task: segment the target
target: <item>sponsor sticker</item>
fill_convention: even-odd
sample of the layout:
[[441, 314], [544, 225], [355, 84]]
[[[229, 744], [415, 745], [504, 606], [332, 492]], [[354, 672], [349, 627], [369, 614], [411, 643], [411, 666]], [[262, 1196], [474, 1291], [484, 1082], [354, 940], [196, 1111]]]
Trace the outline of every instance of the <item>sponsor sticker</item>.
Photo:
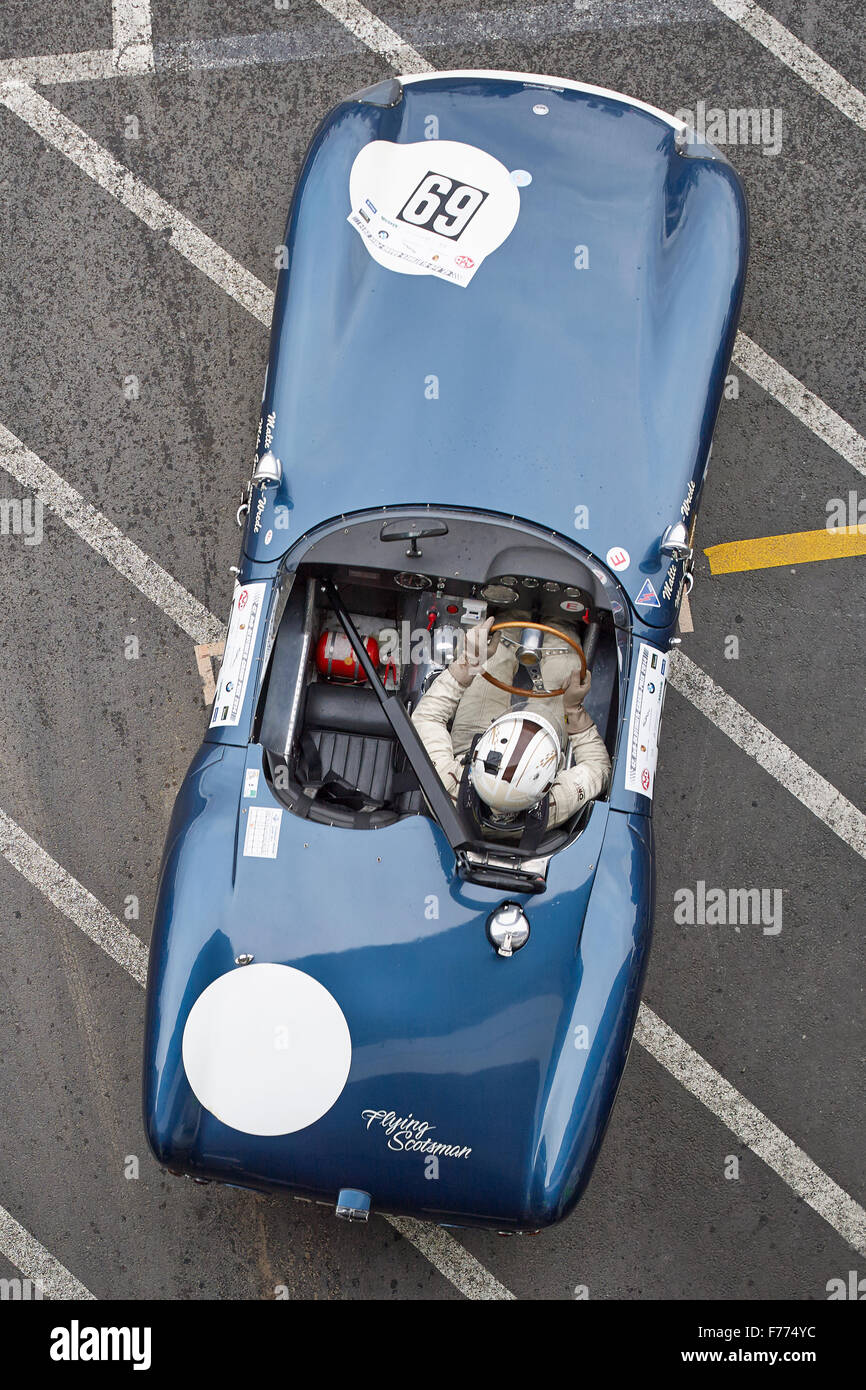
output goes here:
[[636, 604], [660, 609], [661, 605], [657, 593], [651, 581], [647, 579], [636, 599]]
[[244, 790], [243, 794], [245, 798], [256, 798], [260, 773], [258, 768], [248, 768], [245, 773]]
[[629, 552], [622, 547], [616, 546], [609, 549], [606, 556], [606, 562], [611, 569], [618, 572], [624, 571], [629, 567], [630, 561], [630, 557]]
[[253, 667], [253, 657], [262, 610], [268, 585], [264, 581], [246, 585], [236, 584], [224, 655], [217, 684], [211, 727], [236, 726], [239, 722], [247, 688]]
[[665, 689], [668, 656], [649, 644], [641, 642], [636, 655], [626, 749], [625, 788], [652, 798], [658, 751], [658, 740]]
[[257, 807], [249, 809], [244, 840], [243, 856], [276, 859], [277, 855], [282, 813], [282, 809], [274, 808]]

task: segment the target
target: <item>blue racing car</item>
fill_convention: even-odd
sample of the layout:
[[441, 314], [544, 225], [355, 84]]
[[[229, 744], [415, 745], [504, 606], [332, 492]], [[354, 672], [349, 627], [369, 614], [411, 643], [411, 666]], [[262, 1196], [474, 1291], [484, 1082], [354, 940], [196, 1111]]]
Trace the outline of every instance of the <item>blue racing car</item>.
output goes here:
[[591, 1175], [627, 1058], [650, 947], [654, 891], [652, 811], [668, 655], [690, 571], [694, 525], [740, 308], [747, 250], [747, 213], [739, 178], [716, 148], [696, 143], [680, 121], [638, 100], [575, 81], [514, 73], [468, 71], [393, 78], [348, 98], [326, 116], [312, 142], [292, 200], [252, 474], [238, 513], [244, 540], [210, 726], [177, 797], [162, 864], [150, 960], [144, 1074], [145, 1125], [153, 1153], [171, 1172], [326, 1203], [351, 1220], [375, 1210], [509, 1232], [535, 1231], [568, 1215]]

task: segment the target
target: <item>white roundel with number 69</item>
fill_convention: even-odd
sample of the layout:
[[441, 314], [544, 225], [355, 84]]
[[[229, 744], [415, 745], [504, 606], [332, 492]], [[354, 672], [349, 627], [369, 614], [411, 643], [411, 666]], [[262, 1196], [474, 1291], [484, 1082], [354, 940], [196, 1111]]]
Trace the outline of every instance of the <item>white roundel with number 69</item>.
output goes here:
[[502, 244], [516, 223], [520, 208], [520, 191], [505, 166], [486, 151], [458, 141], [424, 141], [408, 144], [376, 140], [361, 148], [352, 165], [349, 190], [351, 210], [347, 220], [356, 229], [373, 259], [390, 270], [406, 274], [430, 274], [465, 288], [486, 256]]

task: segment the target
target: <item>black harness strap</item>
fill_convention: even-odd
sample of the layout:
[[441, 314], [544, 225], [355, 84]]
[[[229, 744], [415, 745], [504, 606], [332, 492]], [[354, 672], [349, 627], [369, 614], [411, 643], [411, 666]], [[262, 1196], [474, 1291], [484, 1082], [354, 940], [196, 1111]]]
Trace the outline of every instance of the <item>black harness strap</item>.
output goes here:
[[548, 793], [534, 806], [529, 809], [525, 815], [523, 834], [519, 842], [518, 848], [522, 851], [533, 852], [538, 848], [547, 830], [550, 807], [550, 797]]
[[477, 799], [471, 782], [470, 773], [472, 757], [476, 746], [482, 734], [478, 733], [473, 738], [469, 748], [463, 758], [463, 769], [457, 795], [457, 803], [458, 811], [465, 816], [477, 832], [482, 831], [477, 809]]

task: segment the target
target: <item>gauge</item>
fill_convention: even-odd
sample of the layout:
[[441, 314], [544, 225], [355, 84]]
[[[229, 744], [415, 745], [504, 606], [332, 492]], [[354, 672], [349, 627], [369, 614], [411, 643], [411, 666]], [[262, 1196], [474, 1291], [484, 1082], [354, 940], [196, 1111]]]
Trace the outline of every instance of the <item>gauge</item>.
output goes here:
[[582, 592], [580, 588], [572, 586], [564, 588], [564, 596], [571, 599], [578, 599], [582, 597]]
[[539, 582], [536, 578], [530, 577], [525, 577], [522, 581], [523, 585], [528, 588], [533, 588], [538, 587]]
[[560, 592], [560, 585], [553, 581], [549, 581], [544, 584], [544, 588], [547, 593], [555, 594]]
[[517, 579], [512, 576], [503, 576], [500, 582], [504, 585], [511, 587], [516, 587], [518, 583]]
[[395, 577], [396, 584], [405, 589], [418, 590], [423, 590], [432, 587], [432, 581], [425, 575], [414, 572], [400, 572]]
[[482, 598], [490, 603], [502, 606], [511, 605], [517, 601], [519, 596], [517, 591], [503, 583], [491, 583], [482, 588], [481, 593]]

